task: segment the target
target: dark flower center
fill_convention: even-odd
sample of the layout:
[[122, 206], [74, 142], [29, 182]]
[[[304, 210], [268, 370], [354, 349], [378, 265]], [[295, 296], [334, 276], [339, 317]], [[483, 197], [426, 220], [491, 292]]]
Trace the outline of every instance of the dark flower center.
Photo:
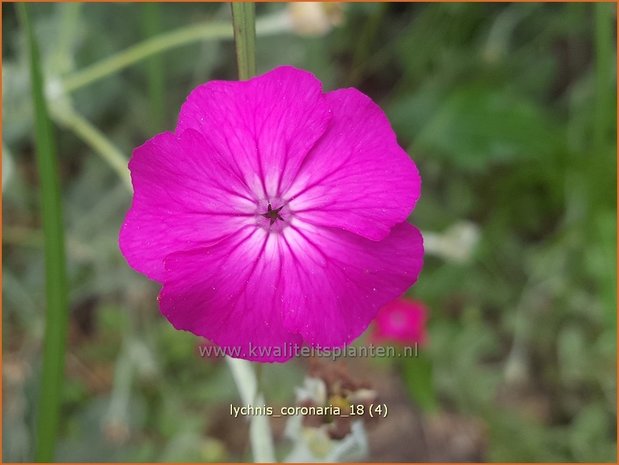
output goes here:
[[270, 225], [272, 225], [278, 220], [284, 221], [285, 220], [281, 217], [280, 212], [282, 210], [283, 206], [280, 207], [276, 209], [273, 209], [271, 204], [269, 202], [268, 207], [268, 211], [260, 216], [270, 220]]

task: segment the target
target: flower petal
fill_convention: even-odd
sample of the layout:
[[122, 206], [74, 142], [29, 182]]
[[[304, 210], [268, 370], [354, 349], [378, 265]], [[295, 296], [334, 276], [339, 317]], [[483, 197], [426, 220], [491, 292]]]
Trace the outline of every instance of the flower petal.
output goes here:
[[298, 224], [278, 234], [269, 233], [260, 228], [247, 228], [242, 234], [222, 240], [216, 246], [173, 254], [166, 258], [165, 284], [160, 296], [161, 311], [175, 327], [207, 338], [228, 350], [229, 355], [263, 361], [284, 361], [293, 355], [288, 347], [305, 344], [317, 347], [337, 347], [350, 342], [365, 330], [382, 305], [402, 294], [416, 280], [421, 268], [423, 251], [421, 234], [413, 227], [405, 223], [394, 227], [390, 235], [382, 241], [374, 242], [344, 231]]
[[376, 343], [393, 342], [404, 344], [411, 344], [415, 343], [424, 344], [426, 339], [426, 328], [427, 310], [424, 304], [420, 302], [403, 298], [399, 298], [382, 307], [375, 319], [375, 323], [374, 330], [371, 335], [372, 341]]
[[321, 88], [321, 83], [310, 73], [285, 65], [247, 81], [210, 81], [196, 88], [182, 106], [176, 131], [193, 128], [201, 132], [234, 169], [256, 193], [260, 192], [263, 198], [277, 198], [281, 195], [282, 186], [289, 185], [296, 173], [300, 164], [310, 149], [326, 130], [330, 119], [330, 110]]
[[255, 204], [242, 181], [232, 175], [224, 177], [225, 168], [215, 152], [199, 133], [190, 129], [179, 135], [165, 133], [158, 135], [136, 149], [129, 164], [134, 190], [133, 202], [120, 231], [119, 245], [130, 266], [158, 282], [163, 279], [163, 258], [170, 253], [194, 247], [208, 245], [237, 230], [249, 222], [254, 221]]
[[291, 306], [284, 314], [285, 326], [291, 330], [299, 331], [306, 343], [313, 346], [332, 347], [339, 346], [352, 341], [364, 331], [382, 306], [404, 293], [417, 279], [423, 265], [423, 240], [419, 230], [407, 223], [401, 223], [393, 228], [388, 236], [381, 241], [375, 242], [351, 233], [333, 228], [321, 228], [306, 224], [297, 224], [293, 232], [284, 234], [293, 257], [291, 269], [286, 274], [288, 281], [296, 280], [295, 286], [288, 286], [282, 296], [283, 301], [300, 303]]
[[355, 89], [343, 89], [326, 94], [327, 100], [334, 113], [328, 130], [307, 156], [296, 179], [284, 196], [293, 199], [290, 203], [290, 208], [295, 211], [300, 219], [318, 225], [342, 228], [373, 240], [379, 240], [387, 236], [394, 225], [406, 220], [420, 195], [421, 181], [417, 168], [405, 151], [398, 144], [395, 135], [385, 114], [371, 99]]
[[226, 350], [228, 355], [238, 358], [266, 361], [285, 361], [292, 356], [287, 348], [302, 342], [298, 334], [291, 333], [284, 328], [281, 312], [280, 292], [284, 285], [283, 262], [280, 255], [277, 234], [270, 234], [262, 228], [253, 227], [220, 242], [216, 246], [172, 254], [165, 259], [166, 269], [165, 283], [159, 297], [161, 311], [176, 329], [189, 331], [210, 340]]

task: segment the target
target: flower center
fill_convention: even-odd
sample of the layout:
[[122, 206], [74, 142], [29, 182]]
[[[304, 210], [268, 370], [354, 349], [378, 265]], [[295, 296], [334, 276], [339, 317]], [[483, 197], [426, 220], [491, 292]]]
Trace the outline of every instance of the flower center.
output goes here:
[[255, 215], [256, 225], [271, 233], [279, 233], [289, 226], [293, 218], [293, 214], [288, 205], [288, 200], [277, 197], [276, 198], [262, 199], [257, 201]]
[[268, 203], [268, 208], [267, 212], [261, 215], [263, 217], [269, 220], [271, 226], [278, 220], [284, 221], [284, 220], [280, 214], [281, 209], [282, 210], [283, 206], [280, 207], [276, 209], [273, 209], [271, 203]]

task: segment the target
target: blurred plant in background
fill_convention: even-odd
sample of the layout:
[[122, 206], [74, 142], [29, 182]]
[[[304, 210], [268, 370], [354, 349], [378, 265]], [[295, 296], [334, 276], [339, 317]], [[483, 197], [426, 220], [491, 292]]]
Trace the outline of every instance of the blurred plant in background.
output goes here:
[[[343, 6], [258, 4], [258, 68], [261, 73], [281, 63], [312, 70], [328, 89], [355, 85], [382, 105], [424, 176], [423, 192], [413, 222], [429, 233], [434, 247], [412, 296], [429, 307], [428, 343], [414, 360], [346, 360], [350, 373], [363, 373], [393, 412], [367, 429], [371, 460], [615, 461], [616, 409], [616, 117], [615, 6], [611, 4], [452, 4], [348, 4]], [[70, 286], [71, 317], [58, 461], [216, 461], [248, 459], [249, 445], [243, 423], [228, 416], [229, 402], [238, 402], [226, 364], [199, 357], [194, 336], [172, 331], [156, 311], [156, 288], [126, 267], [117, 247], [117, 233], [130, 199], [125, 165], [132, 148], [154, 132], [173, 128], [170, 118], [193, 86], [213, 78], [233, 79], [236, 74], [228, 4], [36, 4], [30, 8], [42, 54], [51, 113], [56, 122], [64, 206]], [[44, 320], [44, 269], [26, 49], [12, 4], [3, 4], [3, 313], [4, 461], [31, 461]], [[293, 389], [303, 383], [306, 361], [264, 367], [266, 398], [278, 405], [294, 404]], [[289, 451], [282, 422], [272, 421], [278, 446]]]

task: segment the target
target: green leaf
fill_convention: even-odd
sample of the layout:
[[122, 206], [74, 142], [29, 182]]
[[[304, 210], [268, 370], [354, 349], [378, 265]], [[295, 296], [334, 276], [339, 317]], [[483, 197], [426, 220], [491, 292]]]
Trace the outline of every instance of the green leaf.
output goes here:
[[37, 422], [37, 439], [35, 460], [42, 462], [53, 462], [58, 429], [61, 397], [64, 374], [64, 363], [68, 318], [68, 303], [65, 258], [65, 248], [60, 191], [55, 144], [51, 123], [48, 114], [44, 93], [44, 83], [41, 69], [38, 49], [28, 14], [28, 6], [22, 3], [17, 5], [21, 23], [25, 33], [29, 52], [31, 87], [34, 105], [36, 156], [40, 179], [42, 219], [45, 239], [46, 293], [46, 321], [43, 352], [43, 364]]
[[432, 362], [425, 356], [420, 353], [420, 356], [408, 359], [403, 363], [403, 372], [405, 383], [412, 398], [424, 411], [434, 411], [437, 406], [437, 400], [434, 387], [432, 372]]
[[569, 441], [570, 447], [577, 461], [616, 462], [616, 449], [614, 444], [606, 439], [616, 436], [613, 432], [614, 416], [603, 404], [598, 402], [583, 407], [578, 413], [572, 421], [569, 433]]
[[411, 141], [414, 153], [431, 158], [441, 158], [466, 171], [479, 171], [493, 162], [509, 162], [536, 159], [552, 153], [563, 142], [552, 122], [536, 104], [525, 96], [499, 88], [494, 88], [477, 83], [471, 83], [441, 96], [440, 90], [432, 86], [395, 104], [390, 110], [394, 126], [399, 135]]

